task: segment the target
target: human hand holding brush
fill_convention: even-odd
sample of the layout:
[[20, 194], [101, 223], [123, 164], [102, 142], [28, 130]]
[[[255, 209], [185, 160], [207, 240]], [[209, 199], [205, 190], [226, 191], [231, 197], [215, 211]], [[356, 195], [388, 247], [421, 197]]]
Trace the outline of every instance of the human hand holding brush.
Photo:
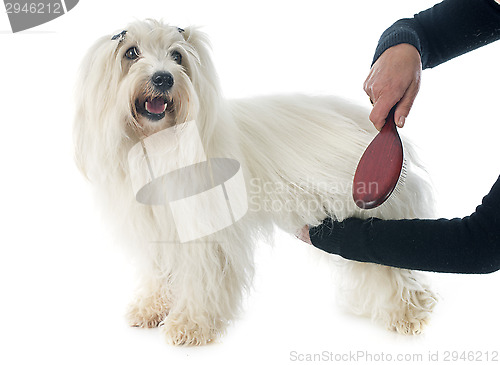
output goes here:
[[[384, 203], [391, 195], [400, 181], [405, 181], [406, 171], [402, 142], [397, 131], [396, 125], [402, 128], [419, 90], [422, 69], [422, 65], [419, 52], [412, 44], [400, 43], [385, 50], [372, 65], [370, 72], [364, 84], [364, 89], [370, 98], [373, 107], [370, 118], [374, 125], [380, 132], [367, 147], [358, 164], [353, 181], [353, 198], [357, 206], [363, 209], [373, 209]], [[367, 186], [376, 186], [376, 189], [366, 189]]]
[[370, 119], [379, 132], [384, 125], [390, 111], [397, 103], [394, 114], [394, 120], [397, 126], [402, 128], [419, 90], [421, 77], [422, 67], [420, 55], [417, 49], [412, 45], [403, 43], [392, 47], [386, 50], [373, 65], [367, 78], [363, 86], [364, 90], [370, 98], [373, 108], [370, 114]]

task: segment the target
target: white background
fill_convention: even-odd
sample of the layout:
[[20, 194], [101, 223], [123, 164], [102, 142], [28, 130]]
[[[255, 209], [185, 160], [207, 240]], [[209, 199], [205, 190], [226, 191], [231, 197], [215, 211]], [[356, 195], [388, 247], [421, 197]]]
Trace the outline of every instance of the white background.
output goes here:
[[[362, 89], [379, 35], [396, 20], [432, 6], [435, 0], [323, 1], [154, 1], [82, 0], [71, 12], [51, 22], [18, 34], [11, 34], [6, 14], [0, 13], [0, 164], [1, 170], [0, 323], [0, 364], [122, 364], [149, 363], [290, 364], [292, 350], [301, 353], [367, 351], [373, 354], [422, 354], [425, 361], [430, 351], [444, 357], [446, 351], [500, 351], [498, 332], [500, 273], [483, 276], [427, 274], [442, 299], [425, 334], [414, 337], [400, 336], [340, 310], [336, 304], [329, 270], [308, 257], [313, 248], [280, 233], [273, 248], [261, 245], [257, 253], [257, 278], [244, 312], [220, 343], [201, 348], [174, 348], [166, 345], [158, 330], [129, 328], [122, 316], [131, 293], [132, 270], [100, 219], [88, 185], [76, 169], [72, 159], [72, 134], [74, 79], [83, 54], [97, 37], [122, 30], [129, 21], [146, 17], [161, 18], [175, 26], [202, 25], [212, 40], [215, 60], [226, 97], [235, 97], [282, 92], [341, 95], [368, 107], [368, 99]], [[416, 142], [437, 189], [440, 216], [449, 217], [469, 215], [499, 175], [500, 142], [499, 70], [500, 43], [491, 45], [424, 72], [421, 92], [402, 133]]]

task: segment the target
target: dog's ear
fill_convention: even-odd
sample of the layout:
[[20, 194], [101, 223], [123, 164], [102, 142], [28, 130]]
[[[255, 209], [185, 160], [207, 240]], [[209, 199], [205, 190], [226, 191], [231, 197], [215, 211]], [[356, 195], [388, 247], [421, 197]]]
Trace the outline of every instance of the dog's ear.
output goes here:
[[204, 72], [207, 77], [216, 77], [216, 72], [214, 66], [212, 62], [211, 53], [211, 45], [208, 36], [198, 27], [194, 26], [190, 26], [183, 29], [178, 28], [180, 33], [183, 37], [187, 44], [191, 47], [194, 52], [189, 52], [194, 56], [197, 62], [201, 67], [196, 67], [191, 71], [195, 72], [195, 68], [198, 72]]
[[199, 27], [194, 26], [190, 26], [185, 28], [177, 28], [179, 32], [183, 37], [185, 41], [189, 44], [201, 55], [201, 53], [210, 52], [211, 46], [208, 37], [205, 33], [201, 31]]
[[102, 123], [108, 121], [115, 111], [108, 107], [108, 103], [102, 101], [116, 93], [116, 87], [120, 73], [114, 71], [120, 64], [115, 55], [117, 44], [117, 39], [111, 40], [112, 36], [105, 36], [98, 40], [88, 51], [80, 67], [76, 90], [76, 115], [73, 128], [74, 142], [74, 156], [78, 167], [87, 178], [92, 178], [92, 171], [101, 155], [110, 155], [99, 151], [104, 147], [110, 144], [103, 140], [115, 140], [111, 134], [110, 128], [105, 128], [112, 123]]
[[213, 128], [217, 124], [217, 120], [220, 116], [219, 111], [219, 107], [221, 103], [221, 97], [220, 87], [216, 71], [211, 56], [211, 48], [208, 36], [197, 27], [193, 26], [188, 26], [180, 33], [183, 37], [187, 45], [185, 48], [187, 53], [190, 54], [187, 65], [188, 73], [193, 85], [199, 106], [197, 109], [196, 118], [204, 144], [208, 140], [213, 133]]

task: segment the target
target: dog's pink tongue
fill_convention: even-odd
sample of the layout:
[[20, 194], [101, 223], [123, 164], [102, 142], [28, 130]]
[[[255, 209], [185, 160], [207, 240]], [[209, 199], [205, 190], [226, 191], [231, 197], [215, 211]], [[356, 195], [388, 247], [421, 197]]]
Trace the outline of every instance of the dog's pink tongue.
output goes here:
[[145, 107], [148, 112], [155, 114], [159, 114], [164, 112], [165, 108], [165, 103], [163, 98], [159, 97], [152, 99], [148, 99], [146, 102]]

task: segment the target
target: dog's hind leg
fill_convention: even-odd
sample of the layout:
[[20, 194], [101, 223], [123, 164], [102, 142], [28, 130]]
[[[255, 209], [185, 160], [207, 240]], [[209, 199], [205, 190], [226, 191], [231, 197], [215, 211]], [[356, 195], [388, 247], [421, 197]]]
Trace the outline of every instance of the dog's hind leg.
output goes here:
[[379, 265], [345, 261], [343, 264], [345, 272], [340, 286], [341, 290], [341, 299], [349, 310], [356, 314], [371, 317], [374, 321], [381, 322], [389, 329], [404, 334], [420, 334], [428, 322], [432, 311], [437, 301], [437, 297], [422, 280], [417, 273], [407, 270], [392, 268]]

